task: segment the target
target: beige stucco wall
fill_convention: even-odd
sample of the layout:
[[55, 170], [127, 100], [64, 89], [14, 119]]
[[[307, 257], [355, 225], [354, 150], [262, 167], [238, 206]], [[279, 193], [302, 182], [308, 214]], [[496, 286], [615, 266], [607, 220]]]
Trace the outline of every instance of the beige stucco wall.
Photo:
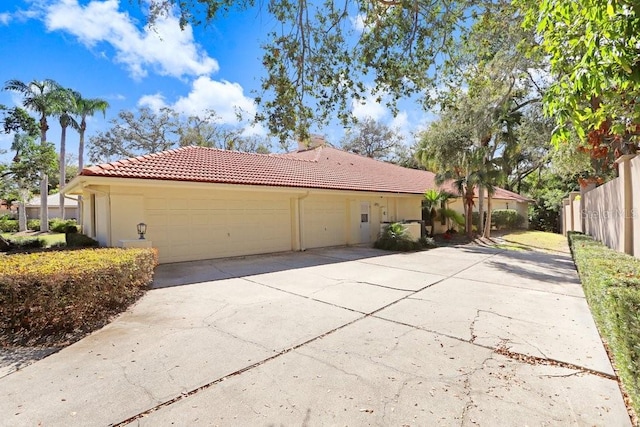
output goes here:
[[573, 216], [572, 221], [573, 227], [573, 231], [583, 232], [582, 227], [582, 220], [581, 203], [582, 203], [580, 198], [574, 198], [571, 202], [572, 206], [571, 208], [571, 212]]
[[[28, 219], [39, 219], [40, 209], [39, 205], [36, 207], [26, 207], [26, 213]], [[65, 207], [65, 219], [78, 219], [78, 211], [77, 207]], [[48, 206], [48, 217], [49, 219], [62, 217], [59, 207]]]
[[630, 168], [631, 188], [631, 208], [630, 213], [632, 221], [631, 225], [633, 230], [633, 237], [632, 248], [634, 256], [640, 258], [640, 157], [631, 158], [629, 166]]
[[580, 231], [579, 223], [576, 223], [575, 215], [584, 215], [585, 233], [590, 235], [612, 248], [619, 251], [624, 251], [624, 193], [619, 179], [615, 179], [603, 185], [585, 193], [584, 194], [584, 212], [581, 213], [578, 205], [578, 213], [574, 212], [573, 230]]
[[[86, 183], [83, 191], [76, 191], [84, 197], [83, 232], [95, 238], [104, 246], [118, 246], [121, 240], [137, 239], [136, 225], [141, 221], [147, 224], [147, 237], [158, 250], [161, 263], [275, 252], [330, 246], [369, 243], [376, 241], [381, 222], [420, 219], [422, 196], [388, 195], [377, 193], [326, 191], [314, 190], [176, 183], [146, 185], [140, 181], [102, 179], [93, 185]], [[368, 214], [368, 227], [361, 225], [363, 211]]]
[[[376, 240], [382, 223], [400, 221], [421, 220], [421, 205], [422, 195], [398, 195], [390, 196], [377, 194], [332, 192], [311, 192], [302, 201], [302, 224], [303, 249], [332, 246], [371, 243]], [[361, 215], [368, 212], [369, 218], [369, 223], [362, 224]], [[420, 237], [419, 232], [416, 238]]]

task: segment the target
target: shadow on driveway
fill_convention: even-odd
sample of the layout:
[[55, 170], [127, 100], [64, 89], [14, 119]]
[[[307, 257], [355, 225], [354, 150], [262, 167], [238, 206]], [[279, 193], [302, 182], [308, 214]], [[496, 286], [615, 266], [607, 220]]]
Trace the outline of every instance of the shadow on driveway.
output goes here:
[[325, 265], [390, 255], [396, 253], [365, 247], [336, 247], [311, 250], [304, 252], [290, 252], [267, 255], [257, 255], [242, 257], [162, 264], [156, 268], [152, 285], [153, 289], [193, 284], [276, 272], [295, 269]]

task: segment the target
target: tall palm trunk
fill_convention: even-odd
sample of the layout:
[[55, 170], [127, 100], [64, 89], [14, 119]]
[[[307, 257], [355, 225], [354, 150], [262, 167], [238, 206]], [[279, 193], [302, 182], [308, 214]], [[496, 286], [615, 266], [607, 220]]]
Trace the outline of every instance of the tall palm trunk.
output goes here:
[[472, 185], [467, 185], [466, 190], [465, 198], [466, 208], [466, 213], [465, 224], [467, 237], [471, 239], [473, 236], [472, 224], [473, 204], [474, 193], [474, 189]]
[[[84, 166], [84, 145], [85, 141], [86, 121], [86, 116], [84, 113], [81, 117], [81, 122], [79, 128], [79, 135], [78, 158], [78, 173], [81, 173]], [[83, 207], [82, 196], [78, 194], [77, 199], [77, 216], [76, 221], [81, 227], [83, 224]]]
[[489, 238], [491, 237], [491, 233], [492, 211], [492, 199], [491, 194], [492, 193], [488, 192], [487, 203], [487, 218], [483, 234], [484, 239], [485, 238]]
[[[40, 232], [49, 232], [48, 221], [48, 177], [44, 165], [41, 172], [40, 195]], [[43, 112], [40, 120], [41, 138], [41, 145], [46, 146], [46, 134], [48, 127], [46, 116]]]
[[485, 191], [484, 187], [480, 184], [478, 184], [478, 192], [479, 190], [478, 199], [478, 209], [479, 217], [477, 227], [477, 234], [483, 234], [484, 228], [484, 216], [485, 212], [484, 207]]
[[59, 207], [60, 211], [61, 219], [65, 219], [65, 214], [64, 197], [62, 191], [65, 185], [66, 177], [66, 133], [67, 126], [62, 126], [61, 131], [61, 137], [59, 157], [59, 172], [60, 176], [59, 181]]
[[78, 172], [82, 171], [84, 164], [84, 148], [85, 142], [86, 120], [86, 116], [82, 115], [79, 133], [78, 159]]

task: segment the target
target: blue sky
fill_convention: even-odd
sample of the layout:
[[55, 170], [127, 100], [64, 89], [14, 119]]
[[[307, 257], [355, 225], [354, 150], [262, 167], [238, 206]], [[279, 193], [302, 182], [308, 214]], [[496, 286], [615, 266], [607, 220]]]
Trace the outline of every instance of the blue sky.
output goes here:
[[[50, 78], [89, 97], [99, 97], [107, 100], [111, 106], [104, 119], [100, 114], [90, 120], [87, 132], [88, 136], [109, 128], [108, 120], [116, 116], [119, 111], [145, 105], [154, 108], [169, 106], [186, 115], [202, 113], [208, 109], [214, 109], [224, 122], [235, 123], [235, 106], [251, 113], [257, 109], [253, 101], [262, 74], [260, 43], [275, 24], [268, 16], [256, 10], [234, 13], [225, 18], [206, 25], [180, 30], [177, 18], [172, 14], [158, 21], [155, 29], [149, 30], [136, 0], [19, 0], [0, 3], [0, 55], [3, 59], [0, 69], [0, 83], [15, 79], [26, 81]], [[353, 104], [353, 113], [360, 118], [370, 116], [403, 132], [408, 138], [411, 132], [424, 127], [430, 116], [412, 103], [401, 104], [400, 114], [395, 118], [382, 106], [371, 101], [363, 104]], [[345, 131], [339, 125], [312, 130], [324, 134], [331, 143], [338, 145]], [[18, 95], [0, 91], [0, 104], [11, 106], [21, 103]], [[57, 144], [60, 133], [52, 118], [48, 139]], [[71, 131], [68, 136], [68, 151], [77, 152], [77, 135]], [[0, 148], [7, 149], [12, 138], [0, 133]], [[258, 127], [251, 130], [256, 133], [265, 133], [264, 129]]]

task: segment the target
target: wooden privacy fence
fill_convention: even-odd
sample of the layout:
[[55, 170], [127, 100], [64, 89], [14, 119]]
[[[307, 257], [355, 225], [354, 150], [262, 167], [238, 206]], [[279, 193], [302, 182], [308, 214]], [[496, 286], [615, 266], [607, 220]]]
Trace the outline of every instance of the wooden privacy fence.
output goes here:
[[625, 155], [617, 158], [619, 177], [597, 187], [593, 184], [583, 187], [580, 192], [572, 192], [563, 202], [562, 212], [563, 230], [564, 235], [569, 231], [579, 231], [592, 236], [613, 249], [640, 258], [640, 156], [632, 155]]

